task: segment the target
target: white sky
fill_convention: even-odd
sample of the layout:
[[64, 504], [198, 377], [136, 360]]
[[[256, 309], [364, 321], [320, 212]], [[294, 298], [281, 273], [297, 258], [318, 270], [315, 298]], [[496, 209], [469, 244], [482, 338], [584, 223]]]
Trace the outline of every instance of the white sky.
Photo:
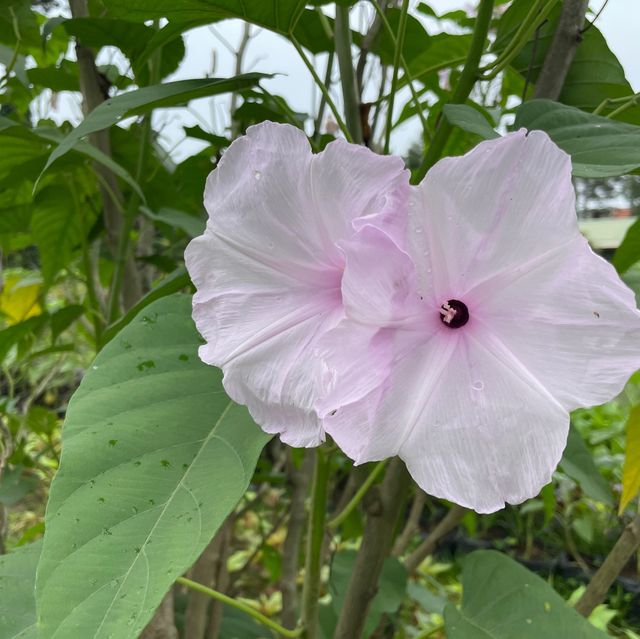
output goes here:
[[[250, 43], [246, 53], [244, 71], [279, 72], [278, 77], [263, 82], [265, 88], [286, 98], [293, 109], [308, 113], [319, 98], [309, 73], [293, 48], [284, 38], [267, 31], [261, 31]], [[623, 66], [634, 91], [639, 91], [640, 85], [640, 0], [610, 0], [596, 23]], [[179, 70], [171, 79], [198, 77], [212, 73], [212, 49], [216, 50], [216, 67], [213, 75], [220, 76], [232, 75], [234, 67], [233, 57], [207, 26], [189, 32], [186, 36], [187, 54]], [[224, 97], [214, 100], [201, 100], [191, 106], [201, 115], [201, 127], [206, 122], [212, 131], [221, 132], [223, 126], [228, 124], [228, 99]], [[415, 118], [395, 131], [392, 140], [392, 151], [403, 154], [420, 135], [420, 125]], [[242, 37], [242, 21], [228, 20], [215, 26], [217, 32], [235, 48]], [[172, 123], [165, 129], [166, 137], [172, 141], [181, 139], [177, 122], [192, 124], [198, 122], [194, 115], [174, 112], [169, 114]], [[465, 0], [430, 0], [430, 4], [438, 14], [476, 4]], [[367, 24], [368, 8], [359, 4], [352, 14], [352, 25], [360, 30]], [[197, 142], [187, 140], [176, 148], [176, 158], [182, 158], [202, 148]], [[605, 0], [598, 0], [590, 4], [594, 11], [599, 10]], [[333, 92], [336, 101], [340, 102], [339, 90], [336, 86]], [[326, 56], [319, 56], [320, 67], [324, 69]], [[419, 1], [413, 0], [412, 5], [417, 5]]]
[[[254, 27], [255, 36], [251, 40], [245, 56], [243, 71], [256, 71], [279, 74], [275, 78], [263, 81], [265, 88], [286, 98], [292, 109], [312, 114], [319, 98], [317, 90], [307, 69], [290, 43], [280, 36]], [[214, 25], [215, 33], [209, 26], [195, 29], [185, 35], [186, 56], [176, 73], [166, 79], [172, 80], [210, 76], [222, 77], [234, 75], [235, 58], [220, 40], [224, 39], [235, 49], [241, 39], [243, 24], [240, 20], [228, 20]], [[164, 145], [175, 150], [172, 154], [178, 162], [201, 149], [204, 145], [193, 139], [183, 140], [182, 126], [199, 125], [212, 133], [222, 133], [229, 124], [229, 96], [221, 96], [213, 99], [207, 98], [192, 102], [188, 109], [171, 109], [158, 112], [156, 123], [162, 126]], [[622, 64], [634, 91], [639, 91], [640, 84], [640, 0], [610, 0], [596, 22], [609, 45]], [[403, 153], [420, 137], [419, 121], [415, 118], [397, 129], [392, 137], [392, 152]], [[58, 120], [69, 119], [77, 121], [80, 117], [80, 105], [77, 97], [58, 101], [58, 112], [53, 116]], [[460, 8], [468, 8], [476, 4], [475, 0], [430, 0], [430, 4], [438, 14]], [[352, 25], [359, 30], [364, 29], [371, 14], [370, 7], [360, 2], [352, 13]], [[593, 0], [590, 7], [596, 12], [602, 7], [604, 0]], [[340, 102], [339, 88], [335, 85], [332, 93], [336, 102]], [[316, 62], [323, 71], [326, 58], [323, 54]], [[103, 51], [101, 62], [113, 55]], [[427, 29], [433, 32], [433, 22], [426, 21]], [[396, 102], [402, 104], [407, 94], [402, 94]], [[412, 0], [411, 5], [415, 7], [419, 0]]]

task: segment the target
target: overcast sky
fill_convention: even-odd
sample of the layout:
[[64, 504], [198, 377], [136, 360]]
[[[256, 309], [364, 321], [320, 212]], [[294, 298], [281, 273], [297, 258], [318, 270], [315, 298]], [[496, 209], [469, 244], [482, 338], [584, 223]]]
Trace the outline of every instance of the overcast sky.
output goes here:
[[[243, 71], [257, 71], [279, 74], [274, 78], [263, 82], [268, 91], [284, 96], [294, 110], [312, 114], [319, 95], [307, 69], [290, 43], [281, 36], [253, 27], [254, 36], [251, 40], [245, 56]], [[202, 27], [185, 34], [186, 56], [179, 69], [168, 80], [213, 76], [222, 77], [234, 74], [234, 57], [227, 47], [236, 48], [242, 36], [243, 24], [240, 20], [228, 20], [209, 27]], [[640, 0], [609, 0], [597, 21], [597, 26], [603, 33], [610, 47], [623, 65], [627, 78], [636, 92], [640, 88]], [[211, 132], [222, 133], [229, 124], [229, 96], [212, 99], [203, 99], [193, 102], [188, 109], [174, 109], [158, 112], [156, 124], [162, 126], [164, 145], [174, 149], [173, 154], [177, 161], [200, 150], [203, 145], [192, 139], [183, 140], [182, 126], [197, 124]], [[393, 132], [391, 152], [402, 153], [420, 136], [420, 126], [415, 118]], [[81, 114], [78, 97], [58, 100], [57, 120], [67, 119], [78, 120]], [[429, 4], [439, 14], [459, 8], [473, 7], [477, 3], [467, 0], [430, 0]], [[371, 14], [370, 6], [360, 2], [352, 12], [352, 26], [363, 31]], [[595, 13], [603, 6], [604, 0], [592, 0], [591, 7]], [[436, 23], [426, 20], [426, 27], [432, 33], [437, 29]], [[106, 50], [101, 57], [102, 63], [114, 56]], [[320, 68], [324, 68], [326, 56], [320, 56], [317, 63]], [[333, 90], [336, 101], [341, 102], [338, 87]], [[411, 6], [415, 7], [419, 0], [412, 0]]]
[[[306, 68], [291, 45], [283, 38], [270, 32], [253, 29], [257, 34], [251, 41], [246, 53], [243, 71], [260, 71], [280, 74], [275, 78], [264, 82], [265, 87], [270, 91], [284, 96], [295, 110], [310, 113], [318, 98], [317, 91]], [[207, 27], [196, 29], [186, 35], [187, 56], [173, 79], [199, 77], [212, 73], [212, 51], [216, 50], [214, 76], [232, 75], [235, 61], [221, 39], [236, 47], [242, 36], [242, 22], [230, 19], [215, 26], [215, 32]], [[610, 0], [598, 18], [597, 25], [604, 34], [611, 48], [621, 62], [634, 91], [639, 91], [640, 84], [640, 0]], [[228, 124], [228, 99], [221, 98], [214, 101], [204, 99], [193, 105], [193, 109], [200, 117], [195, 117], [194, 113], [167, 113], [162, 116], [163, 121], [168, 123], [165, 129], [166, 140], [172, 145], [181, 139], [179, 122], [207, 124], [209, 129], [219, 132]], [[415, 119], [399, 129], [392, 139], [392, 151], [403, 154], [420, 133], [419, 123]], [[430, 4], [438, 14], [458, 8], [473, 6], [470, 2], [462, 0], [431, 0]], [[359, 4], [352, 14], [353, 26], [361, 30], [366, 26], [369, 16], [368, 7]], [[176, 157], [181, 158], [202, 148], [195, 142], [187, 140], [175, 149]], [[601, 8], [604, 0], [590, 3], [594, 12]], [[321, 56], [317, 62], [324, 68], [325, 58]], [[427, 28], [433, 30], [434, 24], [428, 23]], [[336, 88], [336, 101], [341, 99]]]

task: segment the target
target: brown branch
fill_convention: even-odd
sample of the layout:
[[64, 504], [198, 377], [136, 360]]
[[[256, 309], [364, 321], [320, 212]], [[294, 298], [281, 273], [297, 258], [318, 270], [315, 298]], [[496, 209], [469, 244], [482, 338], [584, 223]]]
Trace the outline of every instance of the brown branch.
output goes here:
[[609, 589], [640, 545], [640, 513], [632, 522], [627, 525], [622, 534], [601, 566], [596, 572], [588, 584], [586, 590], [576, 604], [575, 610], [587, 618], [591, 613], [605, 598]]
[[[356, 68], [356, 81], [358, 90], [358, 94], [361, 98], [363, 90], [363, 77], [369, 52], [375, 45], [382, 26], [382, 19], [377, 12], [367, 32], [363, 38], [360, 47], [360, 52]], [[383, 1], [380, 8], [384, 12], [386, 11], [388, 2]]]
[[560, 17], [554, 36], [546, 56], [536, 83], [533, 98], [544, 98], [557, 100], [561, 92], [578, 46], [582, 39], [582, 30], [588, 5], [588, 0], [564, 0]]
[[392, 551], [392, 555], [397, 556], [402, 555], [410, 543], [414, 533], [418, 530], [420, 518], [423, 511], [427, 496], [425, 492], [417, 486], [416, 491], [408, 518], [402, 531], [397, 538]]
[[[227, 561], [227, 552], [229, 531], [232, 525], [233, 515], [221, 527], [188, 573], [189, 578], [208, 587], [220, 588], [218, 578], [221, 563]], [[195, 591], [189, 591], [185, 620], [185, 636], [191, 639], [204, 639], [209, 617], [209, 609], [213, 602], [210, 597]]]
[[351, 577], [333, 639], [361, 639], [369, 607], [378, 590], [378, 582], [384, 563], [390, 552], [399, 515], [404, 504], [409, 477], [404, 464], [400, 459], [396, 458], [388, 466], [385, 477], [381, 484], [370, 491], [366, 505], [367, 519], [361, 545]]
[[467, 511], [467, 509], [454, 504], [445, 517], [439, 522], [431, 533], [427, 537], [409, 556], [405, 561], [405, 566], [410, 574], [415, 572], [424, 559], [434, 551], [441, 539], [457, 527]]
[[282, 625], [286, 628], [294, 629], [297, 623], [298, 607], [298, 595], [297, 580], [299, 569], [300, 550], [305, 524], [307, 519], [305, 503], [313, 470], [314, 460], [312, 451], [306, 449], [300, 469], [293, 467], [291, 473], [292, 491], [288, 526], [287, 533], [283, 546], [282, 569], [280, 584], [282, 595], [282, 612], [281, 619]]
[[174, 596], [172, 588], [165, 596], [146, 627], [140, 635], [140, 639], [178, 639], [178, 632], [175, 625], [174, 618]]
[[[108, 243], [111, 253], [116, 256], [120, 237], [123, 227], [123, 218], [121, 212], [123, 204], [123, 196], [115, 174], [101, 163], [94, 163], [94, 170], [97, 174], [103, 205], [103, 214]], [[85, 117], [108, 98], [108, 87], [103, 76], [97, 70], [94, 53], [89, 47], [84, 46], [80, 40], [76, 40], [75, 48], [79, 73], [80, 88], [83, 99], [82, 107]], [[134, 305], [142, 295], [140, 277], [133, 258], [129, 254], [125, 266], [125, 275], [122, 293], [124, 307], [128, 309]], [[109, 129], [93, 133], [89, 137], [89, 142], [107, 156], [112, 158]], [[83, 18], [89, 16], [87, 0], [70, 0], [70, 7], [73, 18]]]

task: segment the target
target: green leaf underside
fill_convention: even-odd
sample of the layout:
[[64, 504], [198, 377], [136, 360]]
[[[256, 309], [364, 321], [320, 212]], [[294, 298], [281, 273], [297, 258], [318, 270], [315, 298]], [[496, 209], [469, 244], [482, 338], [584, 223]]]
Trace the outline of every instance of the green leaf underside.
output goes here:
[[448, 639], [538, 639], [556, 637], [564, 639], [604, 639], [607, 635], [590, 625], [588, 621], [577, 613], [542, 579], [505, 555], [495, 551], [475, 551], [464, 560], [463, 573], [463, 605], [458, 611], [452, 603], [445, 607], [445, 625]]
[[63, 449], [60, 469], [54, 481], [47, 510], [44, 548], [38, 569], [37, 596], [41, 637], [135, 638], [141, 631], [172, 584], [196, 559], [247, 488], [259, 454], [268, 439], [252, 421], [245, 408], [233, 404], [222, 391], [220, 370], [202, 364], [196, 355], [200, 340], [191, 320], [191, 301], [189, 296], [172, 295], [150, 305], [101, 351], [70, 402], [63, 433]]
[[37, 564], [41, 548], [41, 542], [36, 542], [8, 554], [0, 556], [0, 638], [5, 639], [36, 639], [36, 619], [35, 602], [33, 594]]
[[178, 3], [174, 0], [117, 0], [101, 0], [102, 4], [108, 9], [111, 15], [125, 18], [129, 20], [145, 20], [165, 17], [170, 20], [182, 20], [207, 19], [212, 22], [227, 18], [238, 18], [284, 34], [289, 33], [294, 27], [306, 4], [305, 0], [279, 0], [275, 1], [255, 0], [182, 0]]
[[443, 108], [443, 112], [448, 121], [453, 125], [457, 126], [470, 133], [476, 134], [480, 136], [484, 139], [491, 139], [500, 137], [490, 124], [485, 115], [478, 110], [468, 105], [462, 105], [446, 104]]
[[559, 147], [572, 156], [574, 176], [582, 177], [608, 177], [622, 175], [640, 167], [640, 127], [584, 112], [579, 109], [548, 100], [533, 100], [524, 103], [516, 112], [515, 128], [539, 129], [545, 131]]
[[157, 108], [181, 106], [194, 99], [238, 90], [256, 85], [259, 80], [269, 76], [259, 73], [250, 73], [228, 78], [212, 78], [183, 80], [145, 87], [118, 95], [105, 101], [92, 111], [54, 150], [49, 157], [45, 166], [43, 172], [54, 162], [72, 149], [84, 137], [94, 132], [110, 127], [125, 117], [143, 114]]

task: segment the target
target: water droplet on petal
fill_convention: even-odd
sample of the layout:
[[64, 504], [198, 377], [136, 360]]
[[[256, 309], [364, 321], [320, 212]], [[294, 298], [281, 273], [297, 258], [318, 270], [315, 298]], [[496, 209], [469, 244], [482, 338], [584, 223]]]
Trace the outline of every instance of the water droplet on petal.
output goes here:
[[260, 171], [256, 170], [254, 172], [254, 177], [256, 180], [260, 180], [262, 176], [262, 174]]
[[477, 380], [472, 383], [472, 388], [479, 391], [484, 389], [484, 384], [482, 381], [478, 380]]

